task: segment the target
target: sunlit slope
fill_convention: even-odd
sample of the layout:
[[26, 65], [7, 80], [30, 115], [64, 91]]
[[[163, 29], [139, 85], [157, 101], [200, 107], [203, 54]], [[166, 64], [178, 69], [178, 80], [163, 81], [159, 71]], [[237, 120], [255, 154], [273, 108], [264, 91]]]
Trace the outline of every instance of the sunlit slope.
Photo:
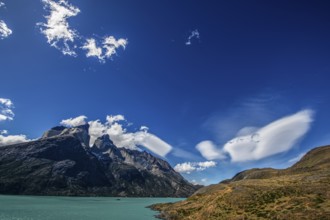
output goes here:
[[223, 181], [222, 183], [202, 188], [185, 201], [173, 204], [166, 204], [156, 205], [155, 208], [162, 211], [162, 217], [168, 219], [274, 219], [330, 219], [330, 146], [324, 146], [312, 150], [305, 155], [301, 160], [291, 167], [283, 170], [268, 169], [255, 169], [244, 171], [236, 175], [230, 180]]

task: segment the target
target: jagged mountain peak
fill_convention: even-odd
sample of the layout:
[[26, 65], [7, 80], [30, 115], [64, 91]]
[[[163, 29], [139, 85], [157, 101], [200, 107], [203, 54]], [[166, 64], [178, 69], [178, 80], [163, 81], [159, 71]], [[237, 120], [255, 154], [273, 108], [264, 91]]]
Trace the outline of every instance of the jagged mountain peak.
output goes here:
[[189, 183], [165, 161], [150, 154], [144, 151], [132, 150], [124, 148], [117, 148], [110, 139], [109, 135], [105, 135], [97, 139], [92, 147], [88, 147], [90, 137], [88, 133], [88, 125], [69, 128], [61, 126], [55, 127], [44, 133], [43, 137], [38, 140], [30, 142], [8, 146], [0, 148], [0, 193], [5, 194], [26, 194], [49, 195], [112, 196], [129, 196], [142, 197], [146, 196], [169, 197], [186, 197], [192, 194], [199, 188]]
[[47, 131], [42, 135], [42, 138], [46, 138], [62, 136], [70, 135], [75, 137], [80, 140], [80, 141], [83, 146], [83, 147], [88, 148], [89, 146], [90, 139], [89, 130], [89, 124], [79, 125], [81, 126], [72, 127], [58, 126], [54, 127]]
[[104, 135], [96, 139], [94, 143], [93, 147], [95, 147], [100, 150], [103, 151], [107, 150], [111, 148], [116, 147], [110, 138], [111, 137], [107, 134]]

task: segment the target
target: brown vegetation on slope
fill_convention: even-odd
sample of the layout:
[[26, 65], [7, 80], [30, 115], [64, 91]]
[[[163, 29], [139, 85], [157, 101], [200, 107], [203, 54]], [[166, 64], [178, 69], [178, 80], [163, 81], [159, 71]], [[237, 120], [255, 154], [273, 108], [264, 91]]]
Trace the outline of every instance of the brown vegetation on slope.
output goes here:
[[227, 180], [221, 183], [202, 188], [186, 200], [181, 202], [170, 204], [157, 204], [152, 207], [155, 209], [161, 211], [160, 217], [164, 219], [192, 219], [196, 220], [215, 219], [231, 219], [235, 220], [252, 219], [314, 219], [323, 220], [330, 219], [330, 146], [327, 146], [314, 149], [308, 153], [297, 163], [291, 167], [283, 170], [267, 169], [255, 169], [244, 171], [234, 176], [231, 180]]

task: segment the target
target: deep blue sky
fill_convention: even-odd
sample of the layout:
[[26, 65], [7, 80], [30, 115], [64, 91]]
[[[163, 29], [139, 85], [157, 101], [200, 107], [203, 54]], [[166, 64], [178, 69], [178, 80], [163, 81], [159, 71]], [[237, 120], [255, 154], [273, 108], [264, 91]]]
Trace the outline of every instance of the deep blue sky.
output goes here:
[[[211, 140], [220, 146], [235, 135], [238, 130], [228, 130], [228, 134], [222, 134], [216, 127], [226, 118], [239, 129], [248, 126], [262, 127], [273, 121], [304, 109], [314, 110], [314, 120], [308, 133], [289, 151], [259, 160], [243, 163], [234, 163], [229, 160], [217, 161], [217, 167], [184, 175], [191, 181], [206, 178], [206, 183], [213, 183], [232, 176], [242, 169], [257, 166], [285, 167], [290, 165], [287, 161], [316, 146], [330, 143], [329, 121], [330, 103], [329, 83], [330, 75], [330, 1], [294, 1], [290, 0], [260, 1], [244, 0], [238, 1], [206, 1], [184, 0], [179, 1], [129, 0], [72, 0], [68, 1], [82, 11], [79, 15], [68, 20], [71, 27], [79, 31], [80, 36], [88, 37], [110, 35], [129, 39], [126, 50], [118, 50], [118, 55], [102, 64], [95, 58], [87, 58], [81, 50], [77, 57], [66, 56], [48, 44], [44, 35], [40, 33], [38, 22], [45, 22], [43, 4], [38, 0], [4, 0], [6, 8], [0, 8], [0, 20], [4, 20], [13, 31], [11, 36], [0, 41], [0, 97], [13, 100], [15, 116], [13, 121], [0, 122], [0, 129], [6, 129], [12, 134], [25, 134], [30, 138], [40, 137], [44, 131], [58, 124], [63, 119], [86, 114], [90, 120], [103, 119], [109, 114], [122, 114], [137, 127], [145, 125], [155, 134], [174, 147], [190, 152], [196, 157], [188, 159], [170, 154], [166, 157], [173, 166], [178, 163], [206, 161], [194, 147], [202, 140]], [[185, 44], [191, 32], [197, 29], [201, 39], [193, 39], [191, 45]]]

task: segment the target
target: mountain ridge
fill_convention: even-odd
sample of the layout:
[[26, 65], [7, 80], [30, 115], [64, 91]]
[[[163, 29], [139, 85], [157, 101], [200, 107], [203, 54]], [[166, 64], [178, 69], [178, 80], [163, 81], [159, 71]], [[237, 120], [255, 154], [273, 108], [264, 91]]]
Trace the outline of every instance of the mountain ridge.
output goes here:
[[187, 197], [197, 190], [198, 188], [187, 181], [178, 173], [167, 162], [148, 153], [124, 148], [117, 148], [110, 139], [108, 135], [101, 136], [96, 140], [92, 147], [87, 146], [90, 140], [88, 133], [88, 125], [69, 128], [59, 126], [53, 128], [45, 133], [40, 140], [0, 147], [0, 194], [46, 195], [93, 196], [119, 196], [142, 197]]
[[198, 190], [190, 197], [184, 201], [172, 204], [157, 204], [151, 207], [156, 210], [161, 211], [160, 218], [167, 219], [274, 219], [329, 219], [330, 213], [330, 191], [328, 190], [330, 186], [330, 146], [322, 146], [311, 150], [296, 163], [292, 166], [286, 169], [278, 170], [270, 168], [245, 170], [237, 174], [231, 179], [220, 182], [220, 183], [204, 187]]

